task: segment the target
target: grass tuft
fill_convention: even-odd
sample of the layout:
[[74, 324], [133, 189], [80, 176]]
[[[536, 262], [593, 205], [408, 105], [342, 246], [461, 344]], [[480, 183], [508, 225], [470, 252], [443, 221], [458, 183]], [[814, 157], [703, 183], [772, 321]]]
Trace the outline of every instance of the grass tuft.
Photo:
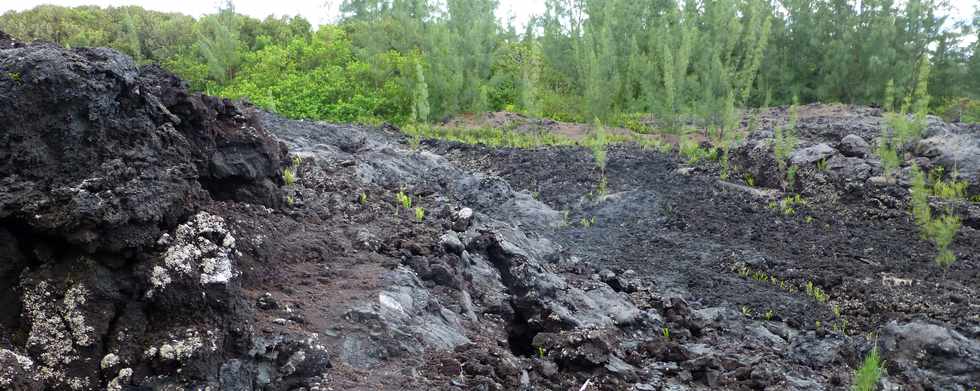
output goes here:
[[853, 391], [875, 391], [879, 382], [883, 371], [880, 353], [876, 344], [865, 358], [861, 367], [856, 371], [852, 388]]

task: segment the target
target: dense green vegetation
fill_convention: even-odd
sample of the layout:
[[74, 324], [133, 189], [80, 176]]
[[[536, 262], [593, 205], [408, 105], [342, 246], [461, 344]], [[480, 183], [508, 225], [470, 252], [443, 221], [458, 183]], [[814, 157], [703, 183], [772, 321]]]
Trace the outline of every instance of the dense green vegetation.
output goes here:
[[664, 0], [641, 2], [622, 0], [546, 0], [546, 12], [519, 31], [495, 18], [496, 0], [345, 0], [341, 6], [343, 17], [337, 25], [313, 26], [301, 17], [258, 20], [235, 13], [231, 4], [200, 18], [128, 7], [113, 8], [44, 6], [0, 16], [0, 28], [20, 39], [53, 41], [70, 46], [110, 46], [130, 54], [140, 63], [157, 62], [188, 80], [194, 89], [232, 97], [242, 97], [287, 116], [342, 121], [426, 122], [459, 113], [506, 109], [563, 120], [604, 123], [643, 130], [634, 113], [654, 113], [665, 130], [695, 125], [722, 138], [739, 123], [736, 108], [820, 101], [896, 106], [895, 97], [909, 96], [920, 82], [918, 69], [927, 68], [930, 111], [965, 120], [980, 118], [980, 57], [977, 42], [964, 46], [965, 38], [980, 35], [980, 13], [971, 25], [960, 24], [955, 30], [942, 30], [946, 12], [939, 0], [869, 0], [858, 3], [826, 0]]

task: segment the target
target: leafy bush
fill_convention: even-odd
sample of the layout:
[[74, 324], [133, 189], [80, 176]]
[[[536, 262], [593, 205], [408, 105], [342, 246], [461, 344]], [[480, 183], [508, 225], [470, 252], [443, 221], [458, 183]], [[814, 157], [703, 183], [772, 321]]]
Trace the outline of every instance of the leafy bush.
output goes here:
[[243, 54], [242, 69], [233, 80], [216, 92], [221, 95], [234, 98], [248, 98], [259, 106], [292, 118], [306, 118], [338, 122], [373, 122], [375, 117], [402, 124], [411, 116], [427, 115], [426, 104], [417, 100], [426, 96], [422, 91], [413, 91], [394, 75], [402, 74], [415, 75], [418, 70], [418, 60], [391, 52], [380, 55], [375, 64], [368, 64], [355, 59], [350, 41], [341, 29], [324, 25], [311, 39], [297, 37], [285, 44], [265, 44], [262, 49]]

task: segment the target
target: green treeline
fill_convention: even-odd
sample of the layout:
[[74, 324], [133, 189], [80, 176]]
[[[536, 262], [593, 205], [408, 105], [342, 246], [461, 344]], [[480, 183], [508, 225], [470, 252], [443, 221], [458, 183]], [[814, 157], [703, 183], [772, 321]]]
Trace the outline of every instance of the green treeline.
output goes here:
[[68, 46], [108, 46], [123, 51], [141, 63], [157, 62], [186, 79], [194, 89], [231, 97], [243, 97], [289, 117], [366, 122], [384, 120], [399, 123], [434, 121], [461, 112], [510, 110], [562, 120], [586, 122], [596, 120], [628, 126], [637, 113], [654, 113], [662, 127], [672, 128], [696, 119], [704, 126], [724, 130], [738, 125], [737, 108], [813, 102], [873, 104], [891, 107], [914, 90], [921, 65], [928, 65], [928, 87], [934, 113], [957, 107], [980, 107], [975, 100], [980, 98], [980, 15], [952, 30], [942, 29], [946, 12], [940, 0], [864, 0], [858, 3], [844, 0], [546, 0], [546, 11], [520, 31], [496, 18], [496, 0], [345, 0], [341, 6], [342, 20], [336, 25], [313, 26], [301, 17], [255, 19], [235, 13], [230, 3], [202, 18], [130, 7], [109, 8], [44, 6], [0, 16], [0, 28], [21, 40], [49, 40]]

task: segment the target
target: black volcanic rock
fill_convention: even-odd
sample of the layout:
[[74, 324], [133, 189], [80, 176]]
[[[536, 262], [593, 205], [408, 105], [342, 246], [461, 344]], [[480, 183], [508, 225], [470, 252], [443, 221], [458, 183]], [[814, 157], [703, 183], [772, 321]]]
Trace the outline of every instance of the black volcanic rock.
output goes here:
[[[254, 378], [256, 360], [246, 355], [253, 337], [250, 324], [253, 315], [241, 289], [235, 240], [222, 217], [206, 213], [220, 202], [259, 204], [275, 208], [282, 203], [280, 172], [287, 152], [284, 145], [263, 129], [253, 106], [189, 92], [184, 82], [156, 66], [138, 67], [129, 57], [108, 48], [67, 49], [48, 43], [21, 44], [0, 32], [0, 389], [90, 390], [120, 388], [134, 380], [157, 376], [163, 388], [177, 373], [188, 382], [217, 381], [217, 370], [226, 358], [249, 358], [238, 371]], [[325, 365], [324, 359], [303, 365]], [[283, 339], [282, 347], [297, 344]], [[302, 353], [315, 357], [315, 349]]]
[[33, 44], [0, 50], [0, 195], [0, 220], [16, 222], [29, 230], [62, 237], [71, 243], [86, 246], [89, 250], [140, 248], [157, 240], [163, 228], [172, 227], [195, 211], [208, 197], [276, 205], [280, 199], [276, 184], [285, 148], [258, 125], [251, 107], [234, 102], [188, 92], [184, 82], [153, 65], [140, 69], [130, 58], [110, 49], [66, 49], [50, 44]]

